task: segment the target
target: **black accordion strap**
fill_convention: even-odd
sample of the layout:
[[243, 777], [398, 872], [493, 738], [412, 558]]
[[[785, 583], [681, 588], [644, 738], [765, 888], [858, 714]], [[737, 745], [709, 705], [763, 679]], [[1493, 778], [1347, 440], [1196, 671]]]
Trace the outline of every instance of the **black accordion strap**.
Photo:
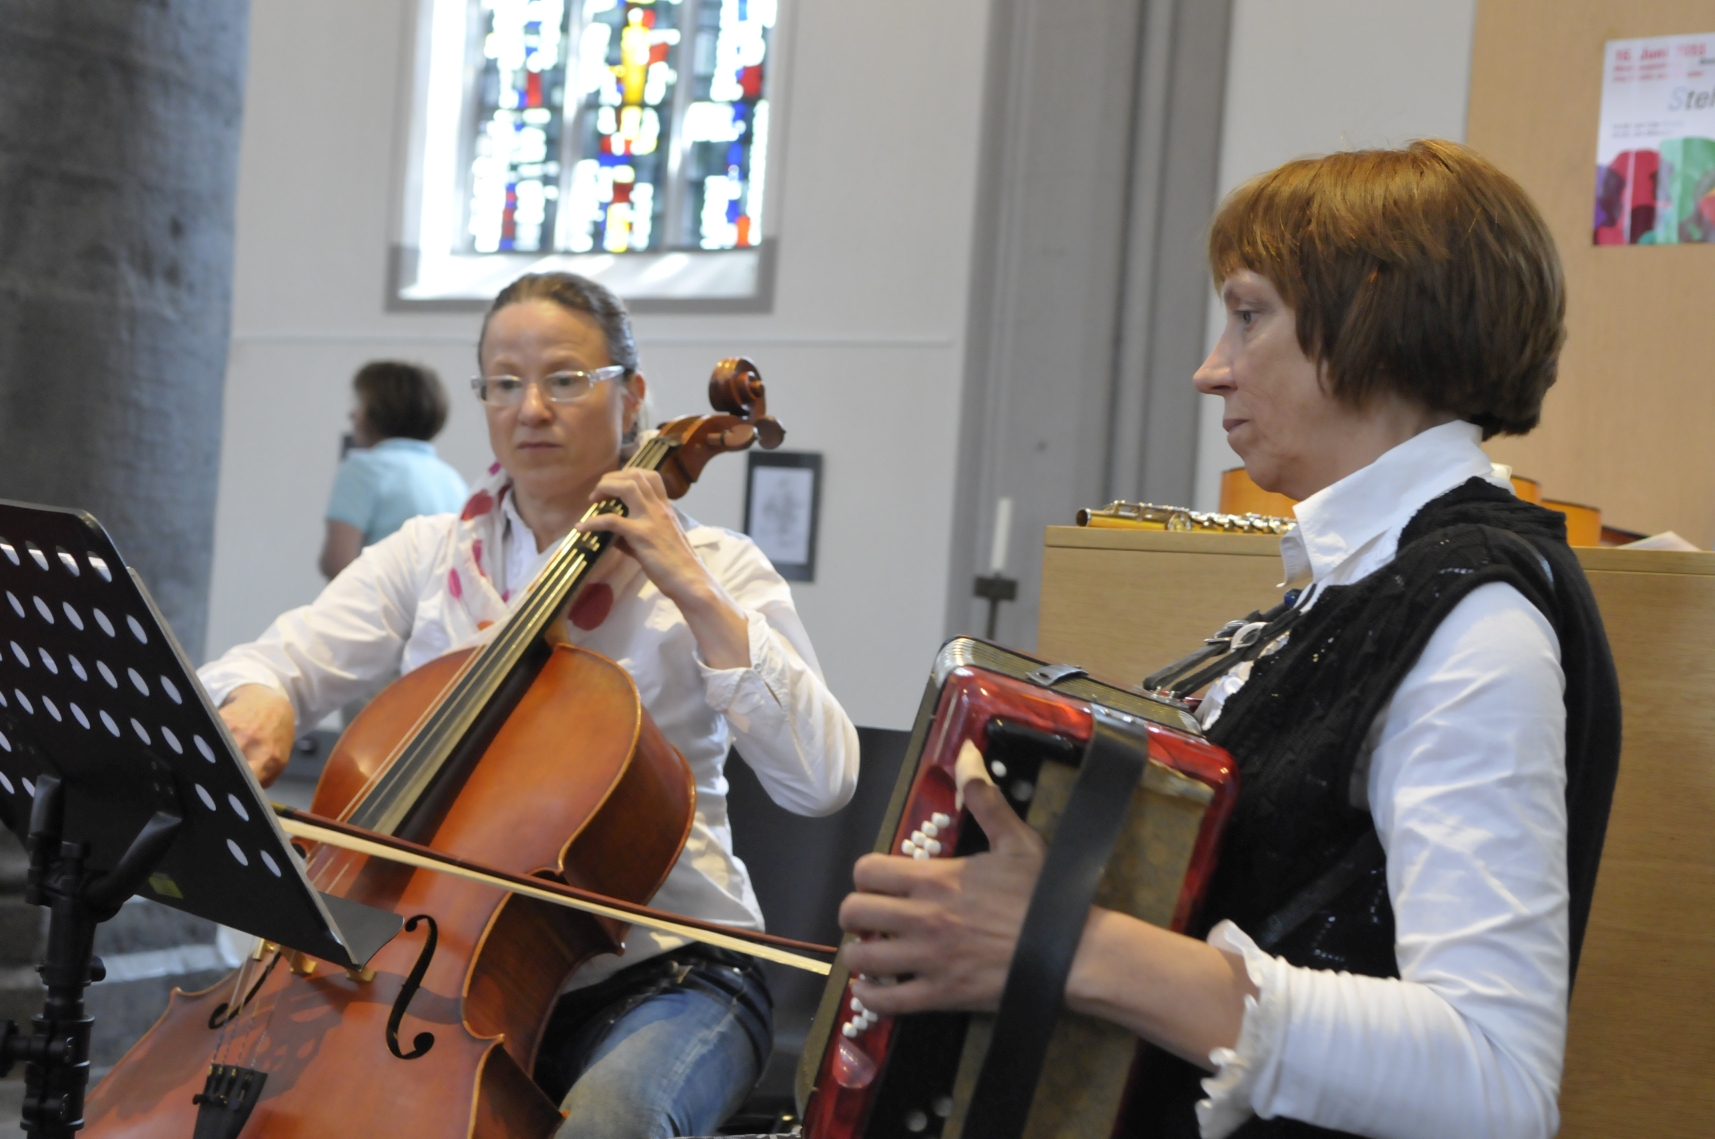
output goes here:
[[1049, 848], [1025, 918], [999, 1006], [990, 1046], [967, 1109], [963, 1133], [971, 1139], [1015, 1139], [1022, 1134], [1057, 1019], [1062, 1009], [1067, 979], [1098, 885], [1123, 826], [1148, 755], [1147, 732], [1142, 722], [1093, 706], [1092, 734], [1066, 807]]

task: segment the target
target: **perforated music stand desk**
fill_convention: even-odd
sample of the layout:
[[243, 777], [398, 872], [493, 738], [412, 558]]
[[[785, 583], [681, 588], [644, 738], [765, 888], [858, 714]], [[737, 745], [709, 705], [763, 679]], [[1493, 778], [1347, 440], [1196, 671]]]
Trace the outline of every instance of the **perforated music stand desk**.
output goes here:
[[155, 901], [343, 966], [361, 966], [400, 929], [400, 916], [320, 893], [312, 887], [259, 787], [140, 580], [123, 562], [102, 526], [89, 513], [0, 501], [0, 820], [22, 838], [29, 828], [35, 783], [44, 774], [58, 775], [65, 785], [64, 840], [89, 843], [88, 868], [109, 871], [157, 809], [177, 814], [184, 822], [141, 892]]

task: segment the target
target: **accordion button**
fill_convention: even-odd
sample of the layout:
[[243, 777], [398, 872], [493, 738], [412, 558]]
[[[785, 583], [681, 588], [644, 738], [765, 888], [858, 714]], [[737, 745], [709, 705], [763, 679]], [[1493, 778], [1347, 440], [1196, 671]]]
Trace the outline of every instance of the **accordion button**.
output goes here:
[[878, 1073], [878, 1064], [859, 1047], [845, 1039], [839, 1039], [831, 1071], [836, 1081], [843, 1088], [860, 1089], [869, 1085]]
[[990, 769], [994, 777], [998, 779], [1005, 778], [1007, 771], [1005, 764], [998, 759], [990, 763]]
[[927, 1115], [919, 1110], [912, 1110], [905, 1116], [904, 1125], [909, 1132], [915, 1133], [924, 1131], [928, 1123]]
[[937, 837], [939, 828], [938, 825], [932, 821], [924, 821], [919, 828], [921, 833], [931, 838]]
[[849, 1021], [842, 1027], [842, 1032], [845, 1037], [849, 1039], [854, 1039], [859, 1035], [860, 1029], [856, 1021]]
[[919, 847], [924, 847], [928, 840], [925, 835], [920, 829], [912, 833], [910, 840], [913, 844]]
[[943, 813], [937, 812], [931, 815], [932, 824], [938, 827], [945, 827], [950, 825], [951, 820], [949, 816]]
[[930, 839], [924, 843], [923, 849], [931, 856], [938, 855], [942, 849], [942, 844], [936, 840]]
[[865, 1011], [865, 1007], [859, 998], [853, 996], [850, 1002], [850, 1007], [853, 1012], [862, 1015]]
[[920, 848], [915, 848], [912, 853], [911, 858], [918, 860], [925, 860], [929, 858], [930, 854], [926, 849]]
[[901, 853], [906, 855], [915, 857], [918, 852], [916, 844], [909, 838], [901, 842]]

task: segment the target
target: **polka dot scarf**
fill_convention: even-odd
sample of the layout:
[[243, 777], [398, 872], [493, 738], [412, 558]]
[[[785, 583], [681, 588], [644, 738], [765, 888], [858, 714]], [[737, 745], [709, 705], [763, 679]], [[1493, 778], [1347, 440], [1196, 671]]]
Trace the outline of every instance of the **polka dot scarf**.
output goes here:
[[[464, 608], [479, 631], [505, 621], [516, 599], [490, 574], [504, 548], [506, 517], [500, 506], [511, 489], [511, 479], [496, 462], [470, 495], [451, 534], [452, 554], [445, 584], [448, 594]], [[574, 641], [599, 627], [610, 614], [616, 598], [634, 590], [642, 571], [637, 561], [611, 546], [580, 588], [567, 613], [567, 635]]]

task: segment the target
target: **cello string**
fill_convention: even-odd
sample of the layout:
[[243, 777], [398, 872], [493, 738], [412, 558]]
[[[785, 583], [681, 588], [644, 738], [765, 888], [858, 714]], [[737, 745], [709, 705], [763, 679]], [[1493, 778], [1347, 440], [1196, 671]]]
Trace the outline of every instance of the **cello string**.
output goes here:
[[[260, 965], [265, 953], [257, 952], [267, 947], [259, 939], [257, 949], [247, 956], [236, 972], [234, 990], [223, 1013], [219, 1042], [211, 1063], [226, 1063], [233, 1066], [255, 1066], [251, 1064], [234, 1064], [235, 1060], [250, 1060], [259, 1038], [256, 1032], [259, 1026], [264, 1032], [271, 1021], [271, 1015], [259, 1024], [249, 998], [258, 994], [252, 994], [251, 965]], [[266, 980], [280, 956], [278, 947], [255, 983], [257, 989]], [[242, 1020], [243, 1024], [235, 1027]]]
[[[275, 947], [258, 977], [252, 986], [249, 982], [246, 968], [246, 984], [237, 998], [241, 1003], [236, 1011], [229, 1009], [228, 1014], [231, 1019], [223, 1025], [223, 1032], [235, 1022], [242, 1020], [242, 1034], [238, 1035], [228, 1060], [241, 1059], [246, 1063], [231, 1065], [264, 1071], [257, 1059], [257, 1054], [273, 1023], [278, 1001], [260, 991], [286, 952], [280, 947]], [[264, 1003], [267, 1007], [266, 1013], [262, 1012]]]
[[[523, 651], [566, 599], [566, 586], [575, 585], [577, 576], [583, 572], [589, 548], [575, 539], [563, 543], [529, 587], [529, 594], [518, 612], [506, 622], [491, 645], [493, 656], [485, 649], [481, 666], [510, 666]], [[646, 442], [625, 467], [656, 470], [673, 449], [657, 435]], [[625, 510], [618, 499], [606, 499], [591, 506], [581, 518], [585, 521], [601, 514]]]
[[[237, 1066], [266, 1070], [256, 1059], [256, 1052], [272, 1028], [280, 1003], [276, 996], [260, 992], [263, 986], [288, 951], [285, 946], [273, 945], [271, 951], [267, 941], [259, 939], [257, 947], [241, 967], [240, 986], [234, 999], [243, 1003], [228, 1008], [228, 1018], [222, 1025], [223, 1039], [235, 1020], [244, 1019], [244, 1037], [232, 1050], [233, 1054], [250, 1062]], [[330, 892], [360, 860], [345, 852], [336, 852], [327, 845], [317, 847], [305, 861], [305, 877], [319, 892]], [[250, 993], [249, 967], [252, 962], [260, 964], [265, 958], [267, 962], [255, 984], [256, 992]], [[329, 863], [333, 868], [330, 882]]]
[[[596, 550], [576, 537], [564, 543], [530, 585], [526, 600], [495, 637], [456, 677], [447, 696], [416, 726], [394, 760], [385, 765], [370, 794], [362, 796], [345, 816], [355, 821], [361, 815], [373, 830], [424, 767], [443, 761], [444, 741], [455, 725], [472, 717], [490, 698], [519, 659], [554, 616], [593, 561], [588, 555], [604, 553], [608, 540], [598, 538], [602, 549]], [[646, 441], [626, 467], [655, 470], [674, 449], [657, 435]], [[619, 499], [606, 499], [589, 507], [582, 519], [625, 510]]]
[[[229, 1017], [221, 1023], [217, 1044], [212, 1056], [211, 1064], [225, 1063], [233, 1018]], [[248, 966], [252, 958], [248, 955], [235, 971], [233, 990], [227, 1001], [227, 1012], [235, 1009], [243, 988], [248, 971]]]
[[[534, 897], [725, 947], [824, 975], [832, 971], [828, 964], [784, 951], [666, 921], [653, 920], [601, 905], [575, 903], [551, 891], [502, 883], [475, 872], [456, 870], [426, 859], [410, 860], [382, 848], [346, 841], [320, 828], [288, 826], [287, 831], [320, 843], [312, 874], [334, 889], [362, 862], [350, 853], [364, 853], [456, 875]], [[591, 564], [606, 549], [592, 550], [575, 538], [563, 544], [533, 582], [524, 604], [496, 638], [456, 680], [449, 698], [442, 701], [437, 711], [478, 696], [495, 670], [510, 667], [566, 601]], [[248, 1000], [251, 956], [240, 964], [216, 1051], [217, 1058], [253, 1060], [251, 1056], [271, 1024], [278, 1002], [265, 998], [252, 1005]], [[657, 466], [670, 450], [650, 440], [629, 465]], [[624, 508], [617, 500], [606, 500], [587, 511], [585, 517]], [[276, 948], [264, 980], [285, 951]], [[332, 854], [332, 848], [344, 848], [345, 856]], [[424, 739], [414, 728], [413, 739]], [[430, 732], [443, 725], [429, 724]]]
[[[566, 600], [564, 587], [576, 584], [575, 578], [585, 568], [582, 564], [590, 550], [581, 542], [575, 540], [563, 543], [529, 587], [530, 593], [520, 611], [507, 621], [491, 645], [496, 651], [493, 663], [502, 663], [498, 658], [504, 657], [506, 667], [541, 631], [541, 627]], [[672, 450], [657, 436], [647, 441], [627, 464], [627, 468], [657, 469]], [[606, 499], [591, 506], [581, 518], [585, 521], [601, 514], [624, 510], [623, 503], [616, 499]]]
[[[541, 627], [564, 600], [561, 587], [576, 581], [567, 581], [584, 568], [573, 564], [584, 560], [588, 549], [581, 543], [574, 540], [563, 543], [529, 587], [530, 593], [518, 612], [506, 622], [490, 646], [494, 653], [492, 657], [485, 651], [486, 664], [511, 666], [512, 661], [541, 631]], [[656, 437], [648, 440], [628, 464], [626, 468], [656, 469], [672, 450]], [[591, 506], [582, 516], [582, 520], [624, 509], [618, 499], [606, 499]]]

